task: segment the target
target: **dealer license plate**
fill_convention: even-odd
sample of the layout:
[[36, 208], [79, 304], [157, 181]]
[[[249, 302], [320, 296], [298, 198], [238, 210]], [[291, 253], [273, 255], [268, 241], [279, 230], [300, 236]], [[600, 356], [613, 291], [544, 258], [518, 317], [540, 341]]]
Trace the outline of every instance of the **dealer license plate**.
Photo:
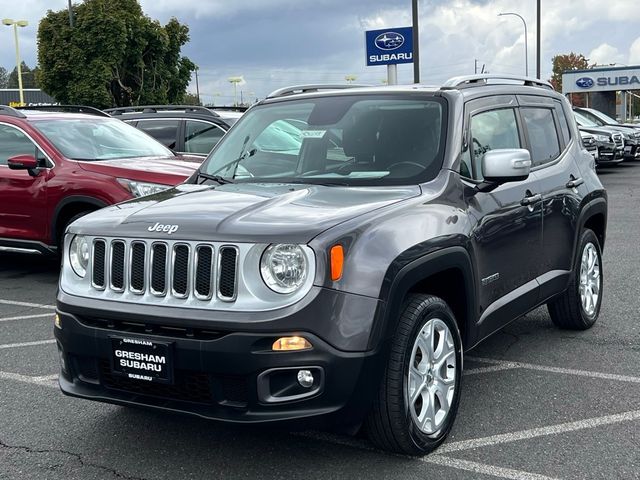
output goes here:
[[112, 351], [111, 367], [114, 374], [127, 377], [134, 380], [164, 383], [172, 383], [173, 377], [172, 354], [171, 343], [153, 341], [142, 338], [133, 338], [111, 337]]

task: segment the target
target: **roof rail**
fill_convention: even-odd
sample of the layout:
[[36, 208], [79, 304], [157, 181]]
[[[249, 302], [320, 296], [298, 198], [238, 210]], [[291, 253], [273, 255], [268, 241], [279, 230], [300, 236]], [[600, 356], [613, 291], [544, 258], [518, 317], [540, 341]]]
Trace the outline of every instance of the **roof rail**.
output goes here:
[[530, 77], [502, 74], [480, 74], [478, 75], [459, 76], [451, 78], [444, 83], [441, 88], [444, 89], [457, 89], [469, 87], [480, 86], [490, 84], [489, 80], [495, 80], [495, 82], [491, 82], [491, 84], [511, 84], [515, 82], [522, 82], [523, 85], [547, 88], [554, 90], [553, 86], [549, 82]]
[[12, 107], [4, 105], [0, 105], [0, 115], [4, 115], [9, 116], [20, 118], [26, 118], [26, 116], [21, 112]]
[[114, 116], [130, 113], [156, 113], [164, 111], [170, 112], [171, 111], [183, 111], [193, 113], [200, 113], [211, 116], [218, 117], [220, 116], [216, 113], [203, 106], [191, 105], [144, 105], [142, 106], [133, 106], [105, 109], [106, 112]]
[[81, 113], [93, 115], [98, 116], [109, 117], [109, 115], [103, 111], [93, 107], [88, 106], [76, 105], [45, 105], [39, 106], [33, 105], [35, 106], [25, 106], [17, 107], [17, 109], [24, 110], [45, 111], [69, 113]]
[[301, 85], [285, 87], [272, 92], [265, 98], [274, 98], [291, 95], [304, 93], [317, 92], [325, 90], [338, 90], [362, 87], [367, 87], [370, 85], [350, 84], [310, 84], [308, 85]]

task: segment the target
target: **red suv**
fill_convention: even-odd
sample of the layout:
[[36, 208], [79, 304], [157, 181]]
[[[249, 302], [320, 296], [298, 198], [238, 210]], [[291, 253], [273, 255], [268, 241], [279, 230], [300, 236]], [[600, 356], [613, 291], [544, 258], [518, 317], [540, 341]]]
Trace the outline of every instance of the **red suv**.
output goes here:
[[17, 110], [6, 106], [0, 106], [0, 246], [45, 252], [55, 252], [67, 225], [84, 214], [118, 202], [164, 190], [184, 181], [198, 168], [202, 158], [179, 157], [151, 137], [133, 127], [98, 110], [82, 107], [74, 107], [77, 113], [67, 113], [74, 108], [60, 107], [49, 110], [45, 108]]

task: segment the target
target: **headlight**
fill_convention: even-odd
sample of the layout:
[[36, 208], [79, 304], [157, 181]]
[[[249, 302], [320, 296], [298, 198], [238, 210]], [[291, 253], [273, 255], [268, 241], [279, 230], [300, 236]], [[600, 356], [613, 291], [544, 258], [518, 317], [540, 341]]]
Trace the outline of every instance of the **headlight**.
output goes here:
[[604, 135], [596, 135], [594, 136], [596, 140], [596, 141], [603, 142], [609, 142], [610, 140], [608, 136]]
[[280, 244], [276, 245], [270, 245], [263, 253], [260, 263], [260, 269], [263, 280], [270, 289], [278, 293], [285, 294], [291, 293], [299, 289], [304, 283], [307, 277], [308, 271], [308, 262], [305, 254], [300, 246], [292, 244]]
[[161, 192], [172, 187], [160, 184], [141, 182], [136, 181], [122, 178], [118, 178], [117, 181], [126, 189], [130, 192], [136, 197], [139, 197], [153, 194]]
[[89, 243], [85, 237], [77, 234], [71, 241], [69, 253], [69, 259], [73, 270], [79, 277], [84, 278], [89, 261]]

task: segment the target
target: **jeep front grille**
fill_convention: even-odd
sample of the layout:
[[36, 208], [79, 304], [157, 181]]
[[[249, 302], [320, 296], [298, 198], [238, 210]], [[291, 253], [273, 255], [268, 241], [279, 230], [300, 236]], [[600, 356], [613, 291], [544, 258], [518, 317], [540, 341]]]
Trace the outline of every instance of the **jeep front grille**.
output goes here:
[[220, 300], [226, 302], [235, 301], [238, 291], [238, 266], [239, 252], [237, 246], [223, 245], [217, 249], [211, 244], [191, 244], [180, 242], [146, 242], [141, 240], [127, 241], [120, 239], [111, 240], [98, 238], [93, 241], [91, 283], [93, 288], [118, 293], [130, 292], [137, 295], [144, 295], [148, 293], [156, 297], [172, 297], [178, 299], [195, 298], [199, 300], [210, 300], [215, 296]]

